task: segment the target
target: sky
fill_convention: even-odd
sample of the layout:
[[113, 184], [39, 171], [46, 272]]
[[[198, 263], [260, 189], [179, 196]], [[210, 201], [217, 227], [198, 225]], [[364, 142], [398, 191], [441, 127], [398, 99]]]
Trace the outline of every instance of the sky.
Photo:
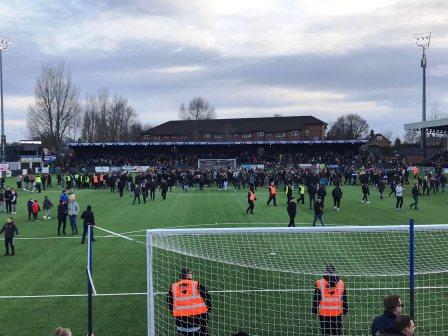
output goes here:
[[135, 109], [141, 123], [155, 125], [177, 118], [180, 104], [198, 96], [204, 97], [215, 106], [218, 118], [311, 115], [330, 123], [345, 113], [357, 113], [366, 119], [372, 129], [378, 132], [390, 130], [395, 135], [403, 135], [403, 123], [421, 121], [421, 100], [422, 74], [420, 66], [421, 50], [415, 44], [414, 33], [432, 32], [431, 44], [427, 52], [427, 102], [428, 115], [435, 103], [442, 112], [448, 112], [448, 2], [444, 0], [318, 0], [176, 0], [90, 1], [0, 0], [0, 35], [12, 37], [12, 43], [3, 55], [5, 130], [8, 141], [28, 138], [26, 123], [28, 107], [34, 103], [34, 86], [43, 66], [55, 66], [63, 62], [70, 71], [74, 81], [81, 91], [81, 101], [90, 93], [107, 88], [110, 93], [124, 96]]

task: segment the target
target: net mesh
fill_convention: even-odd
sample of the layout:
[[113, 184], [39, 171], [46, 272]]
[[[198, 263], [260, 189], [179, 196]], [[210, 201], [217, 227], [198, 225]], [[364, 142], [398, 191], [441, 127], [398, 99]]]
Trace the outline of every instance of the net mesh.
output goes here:
[[[176, 335], [176, 326], [167, 305], [167, 293], [171, 284], [178, 281], [181, 267], [189, 267], [194, 273], [194, 279], [205, 285], [211, 295], [213, 307], [209, 315], [207, 326], [210, 335], [228, 335], [241, 329], [252, 335], [321, 335], [319, 320], [312, 314], [314, 286], [317, 280], [321, 278], [327, 265], [334, 265], [338, 276], [344, 281], [347, 290], [348, 313], [343, 322], [344, 335], [370, 335], [370, 328], [373, 317], [383, 312], [383, 298], [388, 295], [401, 295], [405, 304], [404, 313], [409, 313], [408, 299], [409, 295], [409, 232], [403, 226], [394, 230], [343, 228], [307, 230], [296, 229], [292, 230], [201, 230], [152, 233], [149, 263], [152, 270], [148, 280], [152, 285], [153, 293], [147, 293], [154, 301], [154, 310], [149, 309], [149, 318], [154, 320], [155, 335]], [[432, 230], [426, 227], [420, 231], [416, 225], [415, 238], [415, 320], [418, 335], [448, 335], [448, 322], [444, 314], [448, 308], [448, 262], [445, 245], [448, 241], [448, 225]]]

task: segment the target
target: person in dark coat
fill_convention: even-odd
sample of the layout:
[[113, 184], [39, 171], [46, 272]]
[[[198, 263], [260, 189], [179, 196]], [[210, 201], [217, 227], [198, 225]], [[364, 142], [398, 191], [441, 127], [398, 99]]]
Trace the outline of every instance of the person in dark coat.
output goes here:
[[368, 200], [368, 196], [370, 195], [369, 188], [366, 182], [362, 185], [362, 189], [363, 197], [361, 201], [362, 203], [366, 202], [367, 203], [371, 203]]
[[66, 230], [68, 211], [67, 204], [61, 200], [57, 208], [58, 231], [58, 235], [60, 235], [61, 229], [61, 225], [62, 227], [62, 232], [64, 236], [66, 234], [65, 230]]
[[378, 184], [378, 190], [380, 198], [381, 199], [383, 199], [384, 198], [385, 184], [383, 180], [380, 180]]
[[164, 180], [162, 180], [159, 188], [161, 191], [161, 195], [163, 200], [166, 200], [167, 192], [169, 187], [166, 181]]
[[150, 199], [153, 200], [155, 200], [155, 196], [156, 190], [157, 185], [154, 179], [151, 179], [150, 183], [149, 184]]
[[384, 298], [384, 311], [383, 315], [377, 316], [373, 319], [371, 328], [371, 332], [372, 336], [377, 336], [378, 333], [393, 332], [394, 330], [396, 319], [398, 316], [402, 315], [403, 307], [403, 303], [400, 296], [396, 295], [389, 295]]
[[27, 201], [28, 217], [29, 221], [31, 221], [31, 218], [33, 214], [33, 210], [32, 207], [34, 202], [33, 202], [32, 198], [28, 198], [30, 199]]
[[12, 217], [8, 217], [6, 223], [0, 231], [0, 235], [4, 233], [5, 239], [5, 247], [6, 251], [4, 256], [8, 256], [10, 255], [9, 251], [9, 247], [11, 247], [11, 255], [13, 256], [15, 255], [14, 242], [14, 232], [19, 238], [19, 233], [18, 229], [13, 220]]
[[307, 191], [309, 195], [309, 209], [313, 209], [312, 208], [314, 205], [316, 197], [316, 188], [314, 184], [312, 183], [311, 182], [308, 186]]
[[326, 190], [324, 186], [325, 185], [320, 185], [317, 190], [316, 193], [317, 197], [322, 201], [323, 204], [325, 202], [325, 198], [327, 194]]
[[[81, 218], [82, 220], [83, 218], [83, 229], [82, 242], [81, 242], [83, 245], [88, 231], [88, 225], [95, 226], [95, 222], [94, 215], [92, 211], [92, 207], [88, 204], [87, 209], [87, 210], [82, 213]], [[93, 230], [91, 230], [91, 241], [95, 241], [93, 233]]]
[[314, 204], [314, 213], [313, 226], [315, 226], [317, 220], [319, 220], [321, 222], [322, 226], [324, 226], [323, 215], [323, 204], [321, 200], [319, 199], [318, 198]]
[[295, 219], [297, 211], [297, 204], [294, 197], [292, 197], [290, 201], [288, 203], [287, 210], [290, 220], [288, 227], [295, 227]]
[[141, 199], [140, 197], [141, 193], [141, 189], [139, 184], [135, 185], [135, 186], [133, 190], [134, 199], [133, 200], [133, 204], [135, 204], [135, 202], [138, 198], [138, 203], [141, 204]]
[[332, 195], [334, 203], [334, 210], [340, 211], [340, 205], [341, 199], [343, 194], [341, 189], [339, 185], [336, 185], [332, 191]]
[[416, 183], [415, 181], [414, 186], [411, 192], [413, 197], [414, 201], [410, 206], [411, 210], [414, 206], [416, 211], [418, 209], [417, 205], [418, 207], [419, 196], [421, 195], [420, 192], [417, 182]]

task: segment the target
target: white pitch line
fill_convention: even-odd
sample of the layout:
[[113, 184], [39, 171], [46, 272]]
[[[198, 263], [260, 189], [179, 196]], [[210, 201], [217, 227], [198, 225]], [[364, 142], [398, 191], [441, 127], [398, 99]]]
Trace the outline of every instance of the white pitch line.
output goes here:
[[99, 229], [106, 232], [121, 238], [135, 242], [145, 245], [146, 245], [146, 243], [133, 239], [128, 236], [123, 235], [106, 229], [102, 228], [98, 226], [94, 226], [94, 228]]
[[[303, 292], [312, 292], [314, 288], [300, 288], [296, 289], [264, 289], [242, 290], [212, 290], [208, 293], [215, 294], [247, 293], [266, 293], [271, 292], [275, 293], [278, 292], [282, 293]], [[47, 295], [37, 295], [15, 296], [0, 296], [0, 299], [26, 299], [53, 298], [76, 297], [86, 297], [88, 294], [51, 294]], [[347, 289], [351, 292], [356, 291], [374, 291], [397, 290], [409, 290], [409, 287], [387, 287], [385, 288], [357, 288]], [[124, 296], [138, 296], [147, 295], [147, 292], [131, 292], [127, 293], [100, 293], [94, 296], [99, 297]], [[416, 290], [443, 290], [448, 289], [448, 286], [424, 286], [420, 287], [415, 287]], [[167, 291], [165, 292], [155, 292], [154, 295], [166, 295]]]

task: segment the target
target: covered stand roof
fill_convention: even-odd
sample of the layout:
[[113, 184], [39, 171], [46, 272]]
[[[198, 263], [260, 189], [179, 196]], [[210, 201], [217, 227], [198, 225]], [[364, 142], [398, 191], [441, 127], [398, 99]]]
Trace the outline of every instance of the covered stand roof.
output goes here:
[[430, 132], [439, 133], [448, 133], [448, 118], [444, 119], [434, 120], [428, 121], [424, 121], [415, 123], [405, 124], [404, 126], [404, 130], [418, 130], [425, 129]]

